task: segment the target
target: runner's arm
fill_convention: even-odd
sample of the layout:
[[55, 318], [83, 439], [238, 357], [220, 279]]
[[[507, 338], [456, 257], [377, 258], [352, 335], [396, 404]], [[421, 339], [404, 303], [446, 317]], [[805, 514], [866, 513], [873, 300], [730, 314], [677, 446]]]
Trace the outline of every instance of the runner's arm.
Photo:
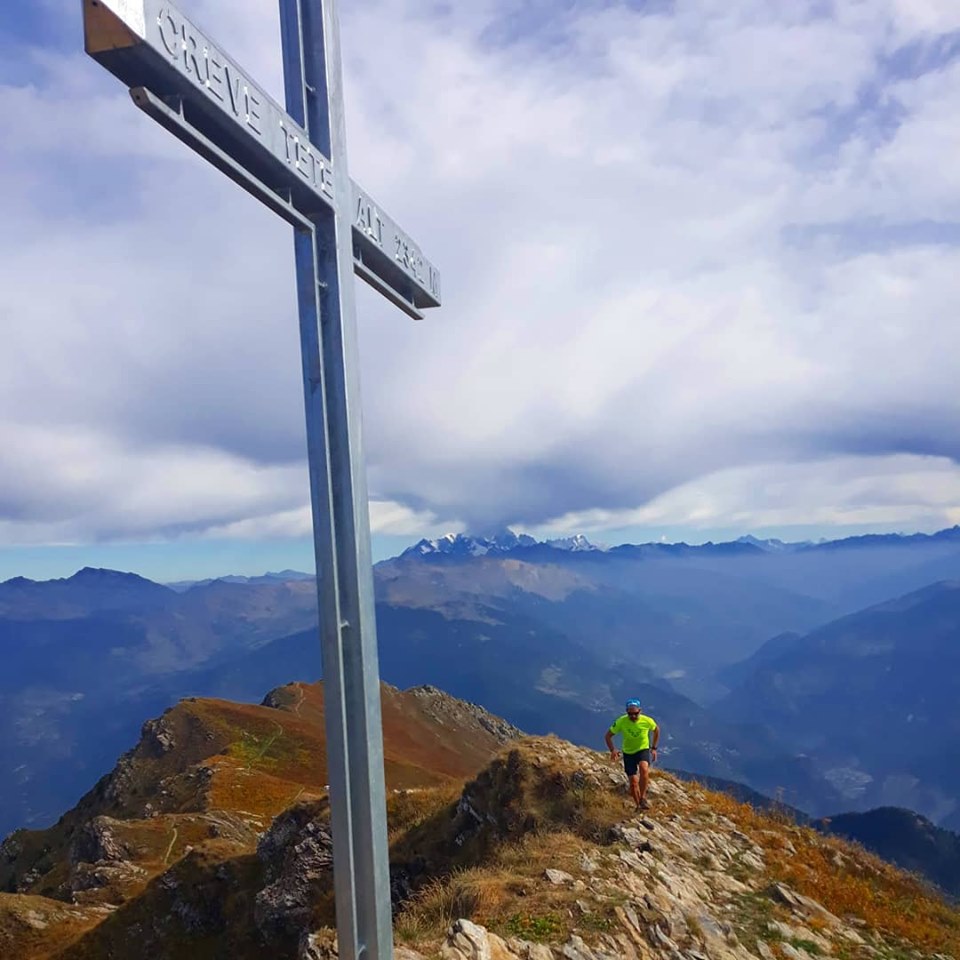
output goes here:
[[614, 735], [612, 731], [608, 729], [605, 736], [605, 741], [608, 749], [612, 757], [616, 759], [617, 753], [613, 738]]
[[657, 747], [660, 736], [660, 730], [659, 726], [655, 726], [652, 731], [652, 735], [651, 750], [657, 750]]

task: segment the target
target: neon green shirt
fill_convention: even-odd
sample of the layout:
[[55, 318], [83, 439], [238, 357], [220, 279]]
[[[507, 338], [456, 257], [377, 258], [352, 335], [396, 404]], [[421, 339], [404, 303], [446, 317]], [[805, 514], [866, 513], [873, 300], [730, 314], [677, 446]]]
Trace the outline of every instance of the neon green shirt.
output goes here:
[[623, 714], [610, 726], [610, 732], [614, 734], [622, 734], [623, 740], [622, 749], [624, 753], [634, 753], [650, 748], [650, 732], [658, 727], [652, 717], [641, 714], [634, 722], [627, 714]]

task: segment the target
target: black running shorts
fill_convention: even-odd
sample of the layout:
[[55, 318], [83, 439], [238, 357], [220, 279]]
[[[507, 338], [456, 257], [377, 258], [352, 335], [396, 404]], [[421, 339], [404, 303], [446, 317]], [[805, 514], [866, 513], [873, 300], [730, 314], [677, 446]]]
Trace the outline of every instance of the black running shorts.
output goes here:
[[625, 772], [629, 778], [637, 774], [641, 762], [650, 763], [650, 749], [645, 749], [634, 753], [622, 753]]

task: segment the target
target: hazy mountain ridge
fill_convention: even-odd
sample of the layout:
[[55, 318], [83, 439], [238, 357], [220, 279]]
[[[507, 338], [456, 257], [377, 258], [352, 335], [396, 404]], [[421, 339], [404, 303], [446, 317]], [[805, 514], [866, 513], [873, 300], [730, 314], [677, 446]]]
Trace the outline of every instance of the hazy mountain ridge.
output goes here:
[[409, 554], [378, 564], [375, 569], [378, 597], [389, 605], [435, 609], [457, 618], [484, 617], [494, 608], [505, 623], [515, 616], [539, 619], [599, 654], [679, 681], [682, 692], [697, 694], [715, 689], [714, 670], [748, 655], [774, 633], [789, 629], [804, 631], [835, 616], [835, 607], [816, 598], [727, 569], [722, 558], [649, 557], [613, 551], [573, 552], [535, 548], [502, 555], [421, 557]]
[[[216, 582], [181, 593], [132, 575], [87, 570], [65, 581], [0, 583], [0, 599], [7, 613], [0, 616], [0, 646], [5, 662], [0, 678], [0, 764], [7, 786], [0, 800], [0, 833], [20, 824], [48, 821], [108, 767], [117, 753], [132, 741], [145, 716], [157, 712], [184, 694], [212, 692], [192, 683], [192, 674], [210, 674], [256, 646], [316, 624], [316, 594], [313, 582], [284, 582], [249, 585]], [[319, 677], [319, 655], [315, 671], [304, 679]], [[131, 596], [146, 598], [143, 603], [132, 602]]]
[[731, 541], [699, 543], [653, 541], [637, 544], [624, 543], [612, 546], [595, 544], [582, 534], [541, 541], [526, 534], [516, 534], [510, 529], [486, 535], [451, 533], [435, 539], [422, 539], [402, 552], [400, 556], [433, 557], [451, 557], [521, 554], [538, 547], [573, 552], [617, 552], [651, 556], [729, 555], [766, 553], [829, 552], [878, 548], [896, 548], [948, 544], [960, 547], [960, 524], [931, 534], [917, 533], [867, 534], [829, 540], [792, 542], [773, 538], [763, 539], [748, 534]]
[[936, 826], [924, 817], [910, 810], [891, 807], [885, 807], [864, 812], [839, 814], [817, 821], [814, 825], [819, 829], [859, 843], [882, 858], [903, 868], [921, 874], [954, 897], [960, 897], [960, 835]]
[[12, 619], [42, 618], [49, 619], [61, 619], [81, 617], [97, 612], [163, 608], [174, 601], [174, 594], [170, 589], [133, 573], [86, 567], [68, 578], [44, 581], [35, 581], [19, 576], [0, 583], [0, 617]]
[[727, 715], [743, 722], [762, 722], [780, 741], [815, 757], [850, 805], [860, 809], [881, 805], [908, 806], [938, 821], [956, 814], [960, 800], [960, 768], [947, 758], [960, 756], [960, 718], [955, 707], [960, 700], [960, 581], [946, 581], [840, 619], [802, 637], [777, 638], [775, 650], [761, 650], [737, 670], [741, 682], [718, 707]]
[[196, 580], [184, 580], [171, 582], [164, 584], [169, 588], [179, 593], [197, 587], [203, 587], [218, 582], [244, 584], [271, 583], [306, 580], [310, 581], [314, 579], [314, 574], [290, 569], [286, 569], [281, 571], [267, 572], [261, 575], [227, 575]]

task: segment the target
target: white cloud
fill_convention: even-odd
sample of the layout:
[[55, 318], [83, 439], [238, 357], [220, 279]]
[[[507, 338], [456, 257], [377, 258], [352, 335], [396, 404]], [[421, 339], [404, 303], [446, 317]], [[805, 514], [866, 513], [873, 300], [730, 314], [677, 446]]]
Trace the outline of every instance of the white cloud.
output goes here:
[[886, 525], [893, 528], [934, 530], [960, 523], [960, 467], [946, 458], [895, 455], [884, 457], [844, 457], [793, 463], [769, 463], [725, 469], [676, 487], [640, 508], [620, 511], [590, 510], [558, 517], [533, 532], [545, 536], [567, 531], [602, 532], [627, 528], [687, 528], [693, 532], [726, 528], [787, 530], [802, 527], [847, 528]]
[[16, 455], [9, 458], [0, 477], [0, 502], [4, 507], [3, 539], [9, 543], [76, 542], [101, 539], [182, 535], [222, 524], [229, 519], [301, 502], [305, 480], [299, 465], [271, 466], [244, 460], [214, 448], [150, 445], [141, 447], [83, 429], [31, 427], [0, 421], [0, 429]]
[[[312, 515], [309, 505], [259, 516], [255, 516], [209, 528], [204, 535], [212, 539], [242, 539], [246, 540], [291, 539], [310, 537], [312, 530]], [[373, 499], [369, 504], [371, 532], [376, 535], [399, 536], [437, 536], [442, 532], [435, 517], [428, 512], [416, 512], [401, 504]], [[446, 524], [442, 529], [449, 529]]]
[[449, 522], [440, 527], [436, 516], [428, 511], [415, 511], [402, 504], [387, 501], [373, 500], [370, 504], [370, 520], [372, 533], [399, 536], [436, 536], [450, 528]]
[[894, 0], [892, 5], [895, 21], [907, 33], [921, 32], [933, 36], [960, 29], [960, 10], [949, 0]]
[[[957, 452], [954, 392], [960, 253], [924, 230], [930, 221], [960, 224], [955, 113], [960, 97], [960, 62], [937, 61], [938, 34], [957, 28], [955, 5], [936, 2], [820, 5], [702, 0], [652, 14], [628, 5], [579, 3], [546, 19], [495, 0], [444, 8], [414, 0], [374, 0], [342, 9], [352, 173], [417, 238], [444, 274], [445, 306], [414, 325], [368, 291], [359, 293], [366, 436], [375, 529], [410, 536], [451, 525], [544, 524], [558, 517], [626, 517], [664, 508], [678, 525], [720, 521], [753, 529], [779, 510], [730, 495], [698, 499], [723, 476], [761, 485], [791, 471], [814, 471], [794, 490], [807, 517], [829, 525], [854, 510], [891, 525], [928, 504], [915, 488], [913, 507], [870, 498], [857, 481], [897, 486], [883, 465], [901, 456], [952, 458]], [[129, 106], [125, 91], [90, 61], [49, 51], [33, 60], [31, 84], [0, 86], [7, 133], [0, 147], [5, 218], [0, 225], [0, 312], [6, 333], [0, 363], [0, 436], [6, 464], [0, 483], [0, 538], [117, 537], [160, 535], [294, 536], [308, 524], [290, 231]], [[257, 5], [207, 0], [183, 6], [281, 99], [276, 13]], [[847, 465], [838, 488], [830, 463]]]
[[204, 534], [211, 539], [230, 539], [259, 540], [279, 538], [284, 539], [295, 539], [310, 535], [312, 528], [312, 514], [309, 506], [302, 506], [262, 516], [249, 517], [218, 526], [213, 526]]

